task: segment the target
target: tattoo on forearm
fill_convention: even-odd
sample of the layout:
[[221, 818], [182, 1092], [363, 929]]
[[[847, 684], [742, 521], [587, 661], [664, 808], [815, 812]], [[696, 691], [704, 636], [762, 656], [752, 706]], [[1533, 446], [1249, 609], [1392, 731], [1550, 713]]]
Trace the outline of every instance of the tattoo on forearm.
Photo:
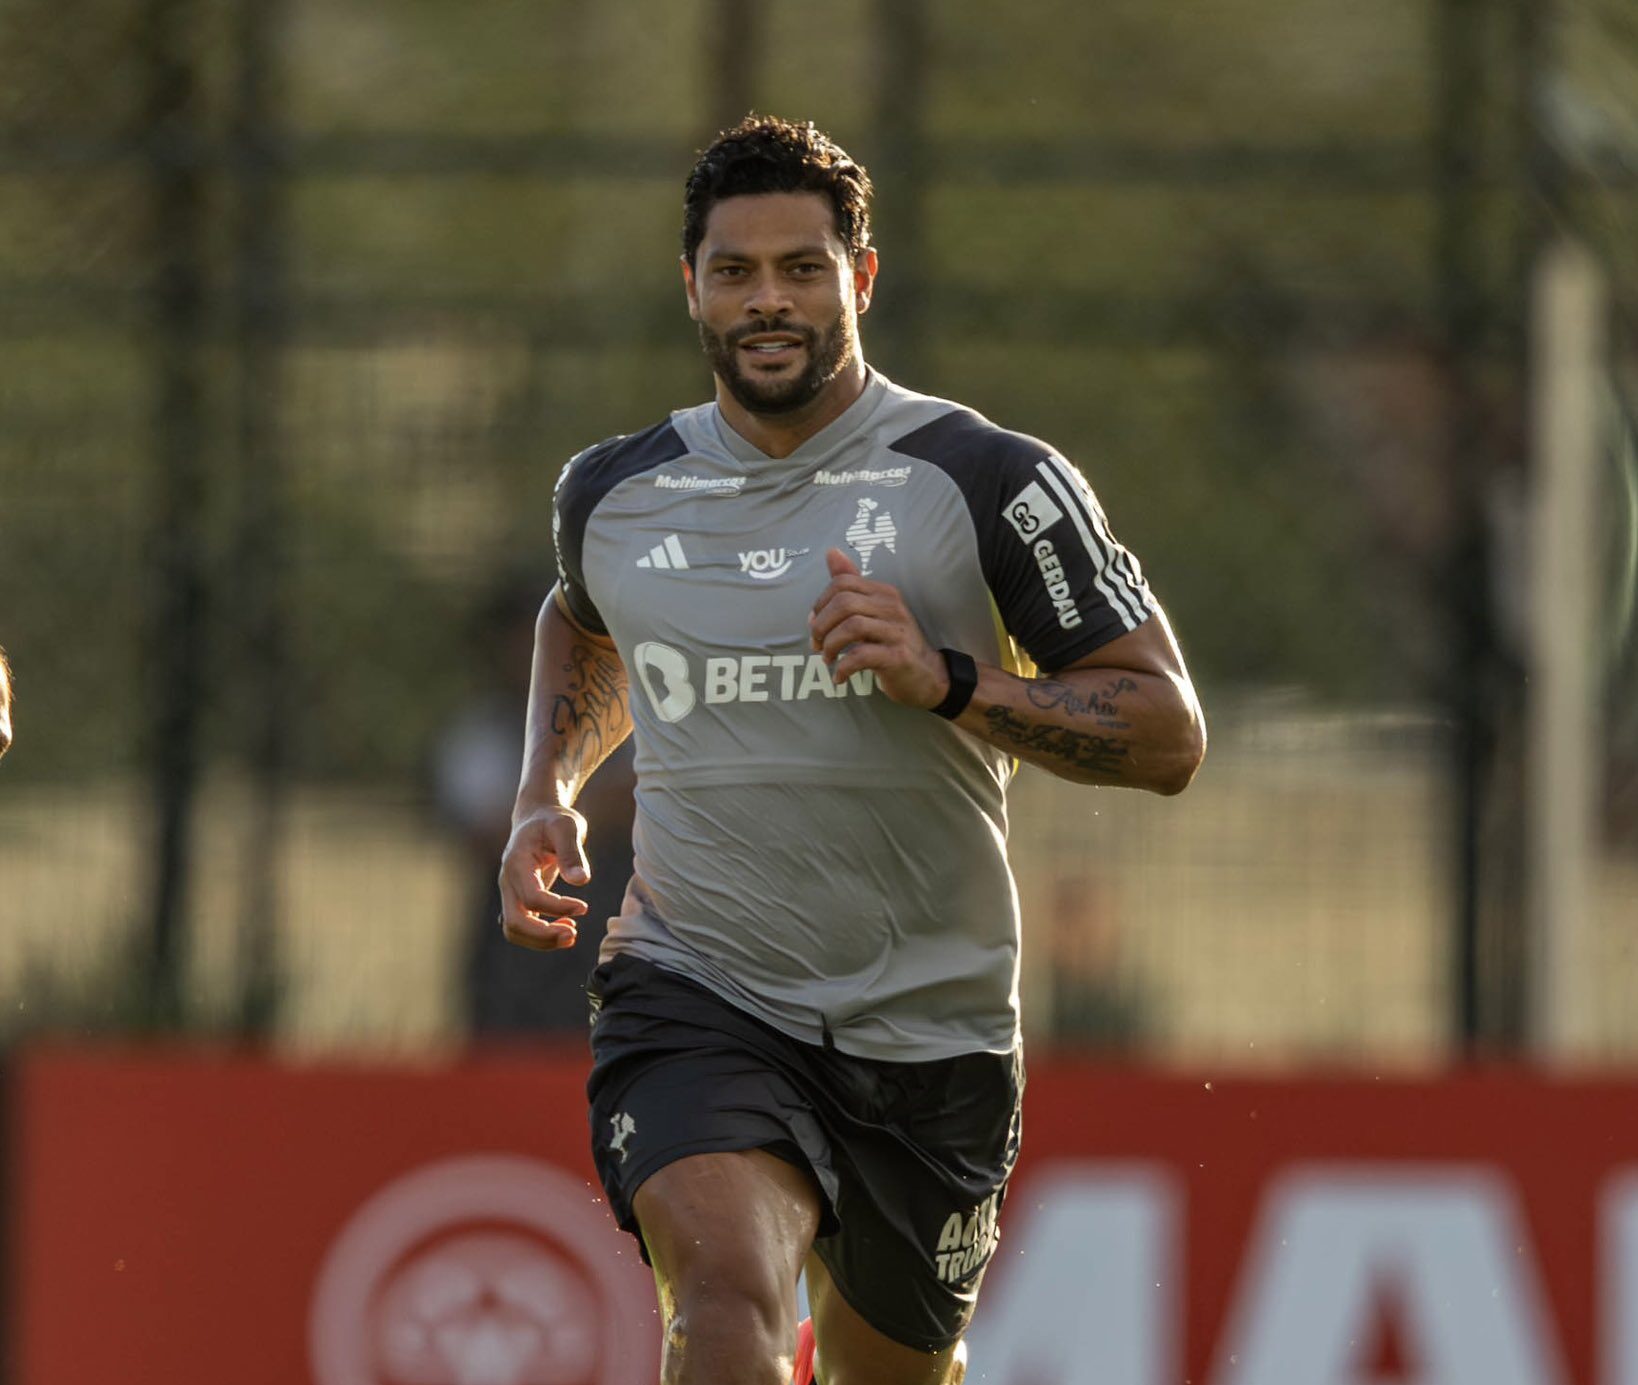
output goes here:
[[569, 659], [561, 666], [564, 677], [563, 691], [555, 694], [550, 710], [550, 730], [561, 739], [560, 763], [574, 778], [589, 772], [621, 741], [629, 727], [628, 689], [622, 665], [598, 646], [577, 642], [570, 646]]
[[1128, 723], [1121, 719], [1123, 714], [1118, 700], [1125, 694], [1138, 691], [1138, 686], [1132, 678], [1121, 676], [1095, 692], [1085, 693], [1062, 681], [1048, 678], [1026, 681], [1026, 695], [1032, 705], [1042, 710], [1062, 710], [1072, 715], [1089, 715], [1098, 717], [1109, 729], [1125, 729]]
[[997, 743], [1015, 750], [1025, 757], [1056, 761], [1069, 767], [1100, 774], [1120, 777], [1125, 770], [1130, 754], [1129, 743], [1118, 736], [1093, 734], [1056, 726], [1039, 725], [1026, 721], [1004, 706], [991, 706], [984, 714], [991, 735]]

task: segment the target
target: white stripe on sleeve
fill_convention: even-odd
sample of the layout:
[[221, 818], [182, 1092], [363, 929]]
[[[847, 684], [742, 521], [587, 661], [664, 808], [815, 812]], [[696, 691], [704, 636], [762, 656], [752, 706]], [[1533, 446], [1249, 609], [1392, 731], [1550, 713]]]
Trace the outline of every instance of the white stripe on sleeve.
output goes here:
[[1078, 479], [1078, 474], [1056, 455], [1038, 464], [1037, 470], [1062, 502], [1085, 546], [1094, 568], [1094, 583], [1129, 632], [1142, 623], [1141, 606], [1132, 595], [1128, 581], [1110, 562], [1108, 553], [1094, 537], [1089, 522], [1088, 507], [1072, 483], [1067, 484], [1059, 473], [1066, 470]]
[[1125, 594], [1132, 599], [1141, 621], [1142, 613], [1152, 612], [1156, 607], [1136, 556], [1123, 547], [1114, 537], [1105, 513], [1092, 488], [1082, 473], [1061, 457], [1053, 458], [1085, 502], [1092, 520], [1093, 528], [1110, 556], [1111, 567], [1124, 585]]

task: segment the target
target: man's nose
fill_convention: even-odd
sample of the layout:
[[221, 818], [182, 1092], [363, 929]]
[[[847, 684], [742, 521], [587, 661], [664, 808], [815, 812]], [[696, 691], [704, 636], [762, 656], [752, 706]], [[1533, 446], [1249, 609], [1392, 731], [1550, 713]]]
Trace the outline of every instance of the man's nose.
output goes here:
[[759, 317], [776, 317], [788, 312], [794, 306], [787, 287], [776, 271], [768, 270], [757, 275], [745, 302], [745, 307], [748, 314]]

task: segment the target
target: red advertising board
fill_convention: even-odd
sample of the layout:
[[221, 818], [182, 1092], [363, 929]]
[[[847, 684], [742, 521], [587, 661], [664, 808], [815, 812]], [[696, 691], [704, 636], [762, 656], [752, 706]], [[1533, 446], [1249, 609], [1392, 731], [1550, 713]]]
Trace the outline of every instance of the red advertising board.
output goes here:
[[[326, 1069], [178, 1053], [37, 1053], [17, 1063], [11, 1085], [9, 1336], [15, 1385], [216, 1385], [652, 1385], [659, 1338], [651, 1284], [630, 1240], [614, 1230], [591, 1177], [579, 1055], [476, 1060], [434, 1069]], [[1638, 1084], [1482, 1073], [1435, 1081], [1205, 1079], [1035, 1061], [1027, 1095], [1025, 1148], [973, 1335], [973, 1382], [1007, 1385], [1638, 1385]]]

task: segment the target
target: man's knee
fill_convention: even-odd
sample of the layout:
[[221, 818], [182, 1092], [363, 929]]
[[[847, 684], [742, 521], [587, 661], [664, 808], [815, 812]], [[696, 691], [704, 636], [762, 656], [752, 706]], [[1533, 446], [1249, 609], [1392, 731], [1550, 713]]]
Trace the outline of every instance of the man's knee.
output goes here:
[[768, 1264], [744, 1263], [704, 1246], [683, 1261], [683, 1269], [662, 1282], [666, 1313], [665, 1341], [666, 1381], [683, 1385], [785, 1385], [790, 1378], [795, 1331], [793, 1290], [787, 1290]]
[[796, 1275], [817, 1227], [817, 1196], [799, 1171], [759, 1151], [745, 1154], [695, 1156], [660, 1171], [637, 1191], [635, 1209], [655, 1271], [667, 1320], [666, 1356], [690, 1363], [682, 1379], [692, 1378], [696, 1364], [732, 1360], [734, 1380], [772, 1380], [781, 1366], [787, 1377], [794, 1333]]
[[701, 1244], [660, 1271], [671, 1314], [684, 1320], [692, 1330], [713, 1329], [716, 1323], [728, 1323], [737, 1331], [750, 1331], [769, 1340], [782, 1340], [794, 1330], [795, 1285], [784, 1283], [783, 1267], [767, 1256], [743, 1252], [731, 1244], [713, 1244], [703, 1237]]

